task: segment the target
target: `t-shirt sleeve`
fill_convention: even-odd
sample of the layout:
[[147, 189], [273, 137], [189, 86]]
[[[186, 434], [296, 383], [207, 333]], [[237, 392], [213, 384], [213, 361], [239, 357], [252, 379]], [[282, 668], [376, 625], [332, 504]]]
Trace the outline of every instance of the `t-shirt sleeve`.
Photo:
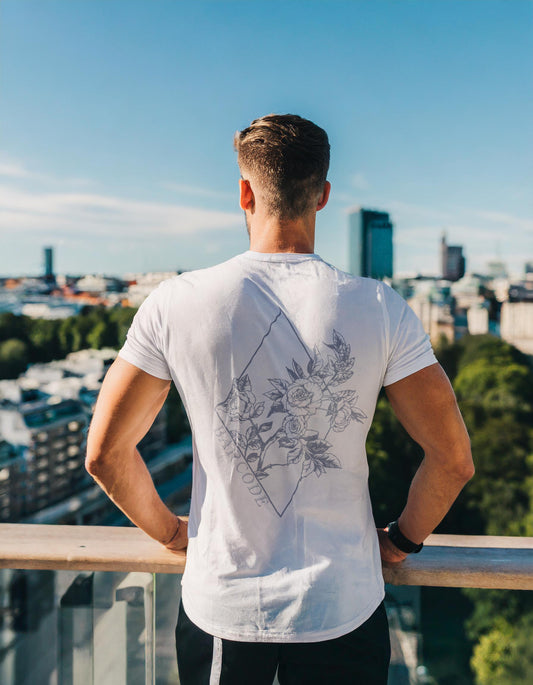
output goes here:
[[437, 362], [429, 337], [425, 332], [420, 320], [406, 302], [388, 286], [384, 288], [385, 304], [388, 312], [389, 334], [389, 355], [383, 382], [384, 387], [394, 383], [420, 370]]
[[153, 376], [165, 380], [171, 380], [171, 375], [163, 351], [163, 312], [162, 301], [163, 290], [160, 286], [146, 298], [137, 311], [127, 334], [126, 342], [119, 352], [118, 356]]

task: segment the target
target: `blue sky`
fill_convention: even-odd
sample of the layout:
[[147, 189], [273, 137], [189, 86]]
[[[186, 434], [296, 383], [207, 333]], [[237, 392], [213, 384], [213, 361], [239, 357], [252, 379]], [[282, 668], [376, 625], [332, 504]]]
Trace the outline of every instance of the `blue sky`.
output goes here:
[[347, 268], [347, 210], [358, 205], [389, 211], [395, 226], [395, 271], [437, 272], [439, 236], [445, 229], [450, 242], [464, 244], [469, 270], [483, 270], [488, 259], [501, 258], [517, 273], [533, 256], [533, 1], [402, 0], [207, 2], [112, 0], [1, 0], [0, 15], [0, 275], [41, 272], [43, 244], [56, 247], [56, 271], [109, 273], [196, 268], [220, 262], [249, 247], [236, 195], [238, 172], [232, 144], [233, 134], [256, 117], [271, 112], [296, 112], [327, 129], [332, 147], [330, 204], [318, 215], [316, 252], [341, 268]]

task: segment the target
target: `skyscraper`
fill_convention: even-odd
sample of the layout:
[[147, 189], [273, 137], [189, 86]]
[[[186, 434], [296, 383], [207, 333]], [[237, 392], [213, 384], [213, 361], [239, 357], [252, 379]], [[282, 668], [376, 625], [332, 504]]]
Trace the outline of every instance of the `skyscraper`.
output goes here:
[[393, 276], [393, 244], [392, 240], [393, 226], [387, 213], [362, 208], [349, 214], [349, 242], [350, 272], [354, 275], [380, 279]]
[[441, 272], [443, 280], [456, 281], [462, 278], [465, 273], [465, 258], [463, 254], [463, 247], [455, 245], [448, 245], [446, 241], [446, 235], [444, 232], [441, 239], [440, 251], [441, 261]]
[[53, 247], [44, 247], [44, 280], [48, 283], [55, 284], [55, 277], [53, 267]]

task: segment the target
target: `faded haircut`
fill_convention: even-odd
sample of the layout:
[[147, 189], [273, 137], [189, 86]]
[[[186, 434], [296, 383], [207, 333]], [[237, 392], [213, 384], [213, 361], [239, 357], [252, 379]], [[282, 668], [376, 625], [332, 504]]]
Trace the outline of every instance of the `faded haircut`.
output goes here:
[[290, 114], [282, 115], [270, 114], [253, 121], [250, 126], [235, 134], [234, 145], [238, 155], [238, 162], [243, 178], [251, 178], [259, 184], [260, 192], [267, 206], [269, 213], [281, 219], [292, 220], [314, 209], [323, 190], [329, 166], [330, 146], [326, 132], [314, 123], [299, 116]]

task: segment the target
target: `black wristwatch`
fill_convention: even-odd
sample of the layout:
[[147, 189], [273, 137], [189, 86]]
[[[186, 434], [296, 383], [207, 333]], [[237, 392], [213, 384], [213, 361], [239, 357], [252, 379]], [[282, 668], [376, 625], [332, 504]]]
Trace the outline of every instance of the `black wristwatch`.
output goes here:
[[386, 530], [389, 538], [394, 545], [401, 551], [407, 553], [419, 553], [423, 547], [423, 543], [416, 544], [403, 535], [399, 527], [397, 519], [394, 522], [389, 523], [385, 530]]

